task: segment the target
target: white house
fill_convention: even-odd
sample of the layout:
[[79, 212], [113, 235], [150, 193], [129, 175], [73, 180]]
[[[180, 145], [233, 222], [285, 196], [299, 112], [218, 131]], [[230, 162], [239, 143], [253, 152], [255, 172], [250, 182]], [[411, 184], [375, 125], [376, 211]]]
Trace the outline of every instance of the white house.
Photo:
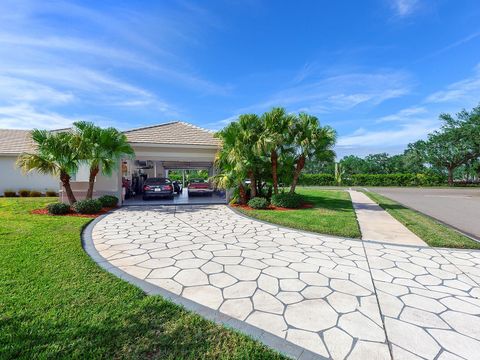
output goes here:
[[[109, 177], [99, 174], [96, 179], [94, 196], [99, 196], [105, 194], [111, 194], [121, 197], [122, 191], [122, 183], [126, 181], [134, 182], [145, 177], [163, 177], [168, 175], [168, 171], [174, 169], [207, 169], [210, 174], [214, 173], [213, 162], [220, 143], [214, 136], [212, 132], [184, 122], [177, 121], [157, 125], [129, 130], [124, 132], [136, 154], [134, 159], [123, 159], [117, 171]], [[62, 192], [58, 179], [34, 173], [25, 176], [20, 170], [15, 168], [15, 160], [20, 153], [33, 150], [32, 142], [29, 135], [29, 131], [21, 130], [0, 130], [0, 195], [6, 190], [17, 190], [24, 188], [42, 191], [53, 189]], [[88, 181], [88, 171], [87, 167], [81, 167], [72, 179], [72, 187], [77, 198], [81, 199], [86, 192]]]

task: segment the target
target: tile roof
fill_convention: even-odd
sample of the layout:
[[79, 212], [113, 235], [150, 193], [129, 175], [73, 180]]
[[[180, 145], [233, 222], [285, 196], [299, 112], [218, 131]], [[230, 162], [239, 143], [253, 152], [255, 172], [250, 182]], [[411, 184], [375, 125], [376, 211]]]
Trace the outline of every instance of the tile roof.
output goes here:
[[[162, 124], [124, 131], [129, 142], [134, 143], [156, 144], [216, 146], [220, 144], [219, 140], [213, 136], [214, 132], [200, 128], [194, 125], [182, 122], [171, 122]], [[30, 130], [22, 130], [0, 129], [0, 154], [19, 154], [33, 149], [33, 143], [30, 137]]]
[[203, 145], [218, 146], [221, 142], [213, 136], [215, 132], [200, 128], [194, 125], [182, 122], [171, 122], [163, 124], [125, 131], [127, 137], [129, 142], [136, 143], [163, 144], [186, 145]]
[[10, 154], [14, 155], [33, 150], [33, 142], [30, 136], [30, 130], [18, 130], [4, 129], [0, 129], [0, 154]]

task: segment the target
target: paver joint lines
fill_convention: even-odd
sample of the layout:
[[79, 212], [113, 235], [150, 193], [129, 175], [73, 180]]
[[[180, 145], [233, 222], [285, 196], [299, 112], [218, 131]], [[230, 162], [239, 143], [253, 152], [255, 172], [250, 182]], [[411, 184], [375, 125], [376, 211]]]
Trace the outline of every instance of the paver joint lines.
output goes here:
[[454, 355], [469, 359], [480, 353], [480, 289], [480, 252], [391, 245], [311, 234], [263, 223], [238, 215], [225, 206], [187, 207], [161, 207], [120, 209], [105, 217], [93, 226], [92, 237], [96, 249], [109, 263], [129, 274], [237, 320], [244, 322], [283, 339], [283, 343], [270, 344], [282, 350], [292, 343], [325, 358], [354, 359], [426, 358], [446, 358]]

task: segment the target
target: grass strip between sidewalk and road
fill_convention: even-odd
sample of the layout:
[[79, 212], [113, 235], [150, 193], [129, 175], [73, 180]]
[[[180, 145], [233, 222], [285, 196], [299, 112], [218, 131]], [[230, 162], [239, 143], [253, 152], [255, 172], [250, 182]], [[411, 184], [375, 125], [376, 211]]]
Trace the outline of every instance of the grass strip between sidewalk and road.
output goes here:
[[404, 206], [386, 197], [374, 192], [365, 191], [364, 193], [374, 201], [376, 202], [392, 216], [404, 225], [411, 231], [425, 241], [428, 245], [436, 247], [458, 248], [473, 249], [480, 249], [480, 243], [473, 240], [450, 227], [432, 218], [417, 211]]
[[57, 200], [53, 198], [0, 198], [0, 359], [57, 359], [61, 358], [100, 359], [285, 359], [281, 355], [249, 337], [207, 320], [159, 296], [148, 296], [136, 287], [102, 270], [81, 248], [80, 231], [91, 219], [61, 216], [34, 215], [29, 212]]
[[361, 233], [356, 218], [355, 212], [348, 192], [341, 190], [323, 190], [304, 188], [298, 188], [297, 193], [301, 194], [307, 202], [314, 207], [308, 208], [285, 210], [253, 210], [237, 207], [235, 209], [248, 216], [264, 221], [297, 229], [315, 232], [323, 234], [355, 238], [361, 238]]

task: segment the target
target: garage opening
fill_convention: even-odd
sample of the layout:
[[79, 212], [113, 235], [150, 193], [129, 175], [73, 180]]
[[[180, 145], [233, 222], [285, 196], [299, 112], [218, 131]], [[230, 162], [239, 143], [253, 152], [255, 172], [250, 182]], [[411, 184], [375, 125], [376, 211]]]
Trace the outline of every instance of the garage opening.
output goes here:
[[160, 161], [156, 160], [140, 160], [126, 160], [122, 162], [122, 184], [125, 200], [123, 205], [178, 205], [201, 204], [226, 204], [225, 191], [213, 187], [209, 180], [214, 173], [213, 163], [209, 162]]

